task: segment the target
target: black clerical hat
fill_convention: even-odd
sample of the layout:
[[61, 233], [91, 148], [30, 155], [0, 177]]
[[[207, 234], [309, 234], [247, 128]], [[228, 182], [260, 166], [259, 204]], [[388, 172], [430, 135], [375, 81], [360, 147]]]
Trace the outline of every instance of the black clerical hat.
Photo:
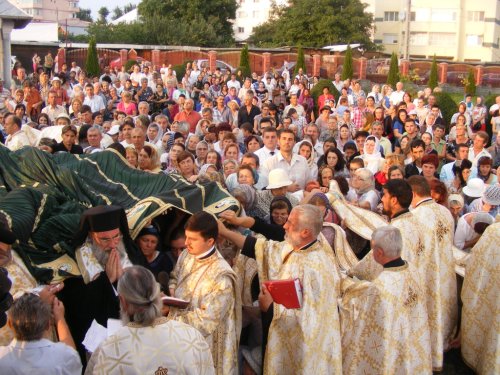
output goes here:
[[115, 229], [120, 228], [121, 221], [124, 214], [123, 208], [119, 206], [112, 206], [114, 205], [107, 206], [101, 205], [89, 209], [84, 212], [81, 221], [81, 228], [84, 224], [84, 226], [88, 225], [88, 231], [95, 232], [102, 232], [109, 231]]
[[89, 209], [84, 212], [81, 217], [79, 229], [74, 238], [74, 246], [76, 247], [82, 245], [90, 232], [104, 232], [119, 228], [123, 236], [129, 236], [129, 231], [127, 218], [123, 208], [115, 205], [100, 205]]

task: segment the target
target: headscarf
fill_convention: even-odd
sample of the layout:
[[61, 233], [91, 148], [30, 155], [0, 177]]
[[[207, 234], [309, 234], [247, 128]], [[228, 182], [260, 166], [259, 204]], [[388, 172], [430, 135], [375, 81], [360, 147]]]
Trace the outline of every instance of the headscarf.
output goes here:
[[[363, 147], [364, 152], [362, 156], [361, 156], [365, 164], [365, 168], [369, 170], [374, 174], [378, 172], [380, 168], [380, 163], [382, 159], [383, 159], [379, 150], [379, 141], [375, 136], [371, 135], [366, 138], [365, 143]], [[372, 154], [368, 154], [367, 151], [366, 141], [373, 140], [375, 143], [374, 151]]]
[[244, 196], [245, 198], [245, 203], [244, 208], [247, 213], [253, 209], [255, 205], [256, 199], [256, 191], [252, 186], [248, 185], [239, 185], [233, 189], [232, 194], [233, 196], [240, 194]]
[[148, 127], [148, 131], [150, 127], [157, 127], [158, 131], [158, 133], [156, 137], [153, 140], [149, 139], [149, 137], [146, 132], [146, 135], [147, 136], [149, 143], [150, 143], [156, 146], [159, 144], [161, 145], [161, 143], [163, 135], [163, 130], [161, 126], [155, 123], [151, 123]]
[[166, 152], [169, 152], [175, 141], [174, 137], [175, 133], [176, 132], [171, 131], [167, 131], [166, 134], [169, 134], [169, 139], [167, 143], [167, 149], [163, 150]]
[[209, 167], [214, 167], [217, 171], [217, 167], [213, 164], [205, 164], [201, 166], [199, 170], [199, 174], [201, 175], [202, 174], [206, 174]]
[[299, 142], [294, 146], [294, 153], [299, 154], [299, 151], [302, 144], [306, 143], [310, 145], [311, 149], [311, 154], [307, 161], [309, 168], [312, 168], [315, 163], [316, 155], [315, 149], [314, 148], [312, 144], [309, 140], [303, 140]]

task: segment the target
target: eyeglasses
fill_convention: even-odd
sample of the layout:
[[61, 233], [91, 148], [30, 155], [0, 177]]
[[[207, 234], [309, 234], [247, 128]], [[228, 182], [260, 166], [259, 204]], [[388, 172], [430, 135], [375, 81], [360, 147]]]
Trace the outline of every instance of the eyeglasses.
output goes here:
[[118, 233], [118, 234], [112, 237], [103, 237], [101, 238], [96, 236], [96, 239], [100, 242], [104, 244], [108, 244], [116, 241], [120, 241], [122, 238], [123, 237], [121, 233]]

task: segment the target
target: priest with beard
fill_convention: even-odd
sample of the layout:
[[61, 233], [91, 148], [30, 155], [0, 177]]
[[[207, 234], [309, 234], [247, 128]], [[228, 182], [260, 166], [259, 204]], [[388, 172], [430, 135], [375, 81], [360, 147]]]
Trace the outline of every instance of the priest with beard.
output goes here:
[[321, 212], [318, 207], [307, 204], [294, 207], [284, 226], [286, 236], [283, 242], [268, 240], [262, 237], [245, 236], [229, 230], [220, 222], [219, 227], [219, 234], [242, 249], [241, 253], [257, 260], [258, 274], [260, 282], [279, 280], [299, 279], [302, 287], [302, 304], [300, 308], [290, 309], [275, 302], [264, 284], [259, 300], [263, 316], [265, 353], [263, 374], [342, 374], [341, 340], [337, 298], [340, 291], [340, 273], [334, 259], [332, 250], [320, 233], [323, 223]]
[[64, 302], [69, 325], [83, 361], [85, 357], [85, 351], [81, 343], [94, 318], [101, 325], [106, 326], [109, 318], [119, 319], [119, 303], [116, 286], [125, 269], [135, 264], [144, 265], [145, 261], [143, 256], [130, 237], [126, 215], [124, 209], [119, 206], [106, 206], [102, 205], [91, 208], [85, 211], [81, 218], [79, 231], [74, 238], [75, 257], [82, 277], [68, 279], [64, 282], [66, 287], [60, 294], [60, 299]]

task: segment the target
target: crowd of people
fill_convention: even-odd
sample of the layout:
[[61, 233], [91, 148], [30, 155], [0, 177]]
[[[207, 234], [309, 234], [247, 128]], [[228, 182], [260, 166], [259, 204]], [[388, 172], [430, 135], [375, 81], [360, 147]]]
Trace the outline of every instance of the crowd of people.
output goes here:
[[[10, 90], [0, 81], [0, 141], [13, 152], [29, 145], [50, 153], [90, 154], [112, 150], [130, 168], [200, 184], [216, 182], [240, 202], [241, 212], [225, 211], [215, 216], [203, 211], [172, 224], [167, 234], [154, 220], [133, 239], [129, 235], [124, 209], [116, 206], [97, 206], [85, 212], [73, 246], [82, 283], [39, 285], [11, 246], [16, 237], [0, 214], [0, 266], [7, 268], [12, 285], [8, 324], [0, 332], [0, 369], [23, 374], [30, 368], [44, 369], [37, 361], [45, 355], [51, 358], [48, 373], [89, 374], [131, 373], [252, 374], [429, 373], [442, 370], [444, 352], [460, 346], [465, 361], [476, 373], [499, 373], [498, 333], [495, 288], [498, 284], [497, 271], [485, 275], [484, 269], [498, 270], [498, 258], [494, 254], [499, 235], [498, 208], [500, 201], [500, 95], [488, 109], [481, 98], [466, 95], [451, 118], [443, 118], [436, 96], [429, 87], [412, 97], [400, 81], [394, 86], [374, 84], [365, 92], [359, 80], [341, 80], [337, 73], [331, 83], [340, 95], [335, 96], [326, 85], [317, 99], [310, 95], [319, 78], [286, 71], [241, 77], [241, 73], [200, 68], [196, 61], [187, 64], [184, 77], [177, 77], [171, 66], [134, 65], [130, 72], [103, 66], [101, 76], [89, 78], [75, 62], [56, 71], [37, 67], [29, 77], [21, 66], [14, 71]], [[120, 317], [124, 326], [89, 355], [81, 344], [93, 318], [105, 325], [107, 319]], [[291, 309], [278, 302], [265, 282], [292, 279], [300, 281], [300, 308]], [[465, 278], [455, 274], [457, 252], [467, 255]], [[188, 306], [162, 304], [162, 295], [188, 301]], [[73, 297], [76, 289], [87, 303], [85, 308]], [[22, 367], [16, 359], [27, 359]], [[41, 316], [36, 324], [29, 320]]]

